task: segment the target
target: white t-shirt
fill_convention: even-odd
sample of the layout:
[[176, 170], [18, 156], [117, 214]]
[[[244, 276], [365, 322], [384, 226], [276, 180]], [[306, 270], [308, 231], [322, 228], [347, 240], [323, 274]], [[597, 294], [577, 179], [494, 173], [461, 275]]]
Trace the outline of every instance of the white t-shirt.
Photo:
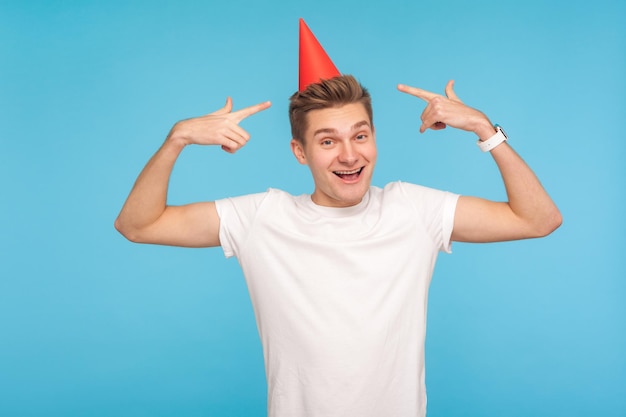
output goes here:
[[383, 188], [371, 187], [361, 203], [349, 208], [332, 208], [315, 205], [309, 195], [294, 196], [272, 188], [264, 193], [216, 201], [220, 222], [220, 240], [225, 256], [237, 256], [247, 282], [263, 347], [268, 387], [268, 412], [270, 417], [336, 416], [347, 417], [420, 417], [425, 415], [426, 403], [424, 364], [427, 294], [438, 251], [449, 251], [457, 195], [407, 183], [393, 182]]

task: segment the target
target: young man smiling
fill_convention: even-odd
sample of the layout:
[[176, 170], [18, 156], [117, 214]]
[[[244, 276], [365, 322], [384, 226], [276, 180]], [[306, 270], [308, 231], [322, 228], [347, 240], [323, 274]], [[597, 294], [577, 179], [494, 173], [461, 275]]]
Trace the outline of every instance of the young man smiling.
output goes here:
[[398, 89], [426, 101], [420, 131], [452, 127], [476, 133], [481, 149], [490, 151], [501, 172], [509, 202], [496, 202], [458, 195], [398, 181], [379, 188], [371, 185], [377, 154], [370, 94], [351, 76], [338, 74], [333, 67], [303, 84], [290, 100], [291, 146], [295, 159], [309, 167], [314, 181], [313, 193], [294, 196], [274, 188], [262, 193], [176, 207], [167, 205], [168, 177], [181, 150], [189, 144], [218, 145], [228, 152], [237, 152], [251, 137], [238, 125], [241, 120], [269, 108], [268, 101], [233, 112], [230, 98], [222, 109], [208, 115], [179, 122], [172, 129], [165, 142], [142, 171], [116, 222], [117, 229], [131, 241], [194, 247], [221, 246], [226, 256], [237, 256], [246, 279], [264, 352], [268, 390], [268, 412], [271, 417], [292, 416], [425, 416], [426, 404], [424, 380], [424, 351], [427, 293], [438, 252], [450, 250], [451, 241], [484, 242], [539, 237], [550, 233], [561, 224], [560, 213], [529, 167], [509, 146], [503, 132], [481, 112], [463, 104], [455, 94], [452, 81], [447, 84], [444, 96], [399, 84]]

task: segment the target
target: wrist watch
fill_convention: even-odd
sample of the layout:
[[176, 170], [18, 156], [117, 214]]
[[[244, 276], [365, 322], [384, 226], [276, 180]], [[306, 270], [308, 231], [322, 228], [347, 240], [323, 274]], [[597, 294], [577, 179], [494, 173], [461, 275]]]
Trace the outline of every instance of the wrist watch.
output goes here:
[[490, 151], [508, 139], [507, 135], [504, 131], [497, 123], [494, 127], [496, 129], [496, 133], [488, 139], [484, 141], [479, 140], [477, 143], [478, 147], [484, 152], [488, 152]]

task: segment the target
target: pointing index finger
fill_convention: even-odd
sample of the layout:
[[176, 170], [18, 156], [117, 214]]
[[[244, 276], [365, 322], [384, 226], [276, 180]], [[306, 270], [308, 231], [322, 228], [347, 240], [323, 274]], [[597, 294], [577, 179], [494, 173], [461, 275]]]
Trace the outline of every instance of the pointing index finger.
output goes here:
[[427, 102], [440, 95], [415, 87], [408, 86], [400, 83], [397, 87], [399, 91], [409, 94], [424, 100]]
[[234, 117], [237, 122], [239, 122], [248, 117], [261, 111], [265, 110], [271, 106], [271, 101], [267, 101], [261, 103], [240, 109], [231, 113]]

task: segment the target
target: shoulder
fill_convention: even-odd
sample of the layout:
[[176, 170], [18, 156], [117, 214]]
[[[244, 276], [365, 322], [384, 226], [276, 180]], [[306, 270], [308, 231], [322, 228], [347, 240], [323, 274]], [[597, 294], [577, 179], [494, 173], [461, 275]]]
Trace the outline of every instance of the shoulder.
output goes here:
[[263, 206], [268, 205], [280, 204], [288, 202], [295, 202], [298, 198], [285, 191], [271, 188], [263, 192], [248, 194], [215, 200], [216, 207], [219, 213], [229, 210], [242, 211], [256, 211]]
[[448, 210], [456, 206], [459, 195], [450, 192], [408, 182], [396, 181], [388, 184], [379, 192], [380, 198], [386, 204], [401, 204], [406, 205], [419, 212], [435, 212], [441, 210]]

